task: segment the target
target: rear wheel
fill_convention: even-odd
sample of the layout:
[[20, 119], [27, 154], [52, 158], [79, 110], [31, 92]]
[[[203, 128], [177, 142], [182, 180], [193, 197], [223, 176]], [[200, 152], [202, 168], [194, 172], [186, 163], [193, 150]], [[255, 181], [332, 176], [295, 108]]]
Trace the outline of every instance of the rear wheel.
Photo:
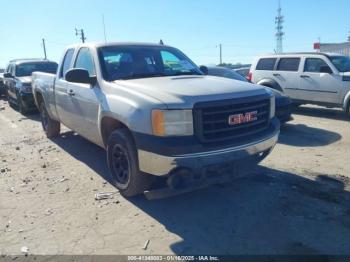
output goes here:
[[350, 118], [350, 100], [348, 103], [346, 112], [349, 118]]
[[123, 128], [124, 129], [119, 129], [113, 132], [109, 138], [107, 148], [107, 158], [110, 175], [113, 183], [119, 190], [122, 195], [126, 197], [130, 197], [142, 194], [145, 190], [149, 189], [153, 182], [153, 176], [139, 172], [138, 159], [135, 145], [133, 140], [127, 129]]
[[50, 138], [57, 137], [60, 133], [60, 122], [56, 121], [51, 118], [50, 117], [45, 106], [44, 102], [41, 102], [40, 107], [40, 114], [42, 126], [47, 137]]

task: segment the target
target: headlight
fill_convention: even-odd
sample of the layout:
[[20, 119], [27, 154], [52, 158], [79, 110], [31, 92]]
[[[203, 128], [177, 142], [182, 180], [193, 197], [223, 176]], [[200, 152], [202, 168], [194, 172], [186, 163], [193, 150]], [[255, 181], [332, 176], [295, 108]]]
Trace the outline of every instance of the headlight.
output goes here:
[[16, 88], [20, 89], [21, 92], [26, 93], [31, 93], [32, 91], [31, 85], [32, 84], [28, 83], [17, 82], [16, 84]]
[[152, 110], [152, 120], [153, 134], [157, 136], [188, 136], [193, 135], [193, 123], [192, 110]]
[[32, 89], [31, 85], [23, 85], [21, 89], [21, 92], [26, 93], [32, 93]]
[[275, 115], [275, 107], [276, 109], [275, 100], [275, 96], [271, 96], [270, 101], [270, 119], [272, 119]]

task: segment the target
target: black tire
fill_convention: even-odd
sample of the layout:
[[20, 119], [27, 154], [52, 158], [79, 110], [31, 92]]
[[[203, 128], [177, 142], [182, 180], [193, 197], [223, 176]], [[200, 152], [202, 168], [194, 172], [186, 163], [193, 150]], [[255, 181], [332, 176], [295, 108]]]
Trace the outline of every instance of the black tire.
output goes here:
[[15, 109], [15, 103], [14, 105], [13, 100], [7, 92], [7, 100], [9, 104], [10, 107], [14, 109]]
[[350, 102], [349, 100], [346, 111], [348, 117], [350, 118]]
[[130, 197], [138, 195], [149, 189], [153, 182], [153, 176], [140, 172], [135, 144], [132, 137], [127, 129], [123, 128], [115, 131], [111, 134], [108, 140], [107, 151], [107, 159], [109, 171], [113, 185], [117, 188], [124, 197]]
[[48, 138], [51, 138], [59, 136], [60, 132], [60, 122], [54, 120], [50, 118], [50, 117], [45, 106], [44, 102], [41, 102], [40, 107], [40, 114], [42, 126], [45, 133]]
[[17, 102], [18, 110], [21, 114], [26, 115], [28, 112], [28, 108], [26, 108], [20, 95], [17, 94]]

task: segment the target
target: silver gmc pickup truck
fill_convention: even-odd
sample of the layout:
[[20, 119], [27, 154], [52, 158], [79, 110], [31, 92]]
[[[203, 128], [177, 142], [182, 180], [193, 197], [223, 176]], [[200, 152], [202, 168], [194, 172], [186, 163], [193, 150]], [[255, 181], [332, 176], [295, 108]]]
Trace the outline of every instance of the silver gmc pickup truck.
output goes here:
[[96, 144], [106, 149], [111, 180], [124, 196], [132, 196], [149, 191], [156, 177], [162, 177], [168, 188], [177, 189], [203, 183], [214, 176], [220, 176], [219, 168], [225, 166], [238, 172], [241, 165], [250, 166], [255, 165], [270, 153], [278, 139], [280, 125], [275, 116], [275, 103], [273, 94], [263, 87], [233, 80], [204, 75], [196, 65], [178, 49], [164, 45], [137, 43], [106, 43], [102, 44], [84, 44], [67, 47], [56, 74], [33, 72], [32, 85], [35, 102], [41, 113], [43, 129], [48, 137], [59, 136], [61, 123]]

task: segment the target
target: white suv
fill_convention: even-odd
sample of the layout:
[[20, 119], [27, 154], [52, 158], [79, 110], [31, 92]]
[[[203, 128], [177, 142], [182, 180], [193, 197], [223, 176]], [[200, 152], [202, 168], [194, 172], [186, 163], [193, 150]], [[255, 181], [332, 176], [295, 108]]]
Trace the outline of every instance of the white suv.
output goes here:
[[277, 54], [262, 56], [255, 59], [248, 76], [249, 80], [254, 83], [270, 87], [281, 91], [287, 95], [298, 104], [315, 104], [330, 107], [338, 107], [342, 108], [350, 115], [350, 57], [344, 56], [337, 54], [315, 53], [291, 53], [289, 54]]

